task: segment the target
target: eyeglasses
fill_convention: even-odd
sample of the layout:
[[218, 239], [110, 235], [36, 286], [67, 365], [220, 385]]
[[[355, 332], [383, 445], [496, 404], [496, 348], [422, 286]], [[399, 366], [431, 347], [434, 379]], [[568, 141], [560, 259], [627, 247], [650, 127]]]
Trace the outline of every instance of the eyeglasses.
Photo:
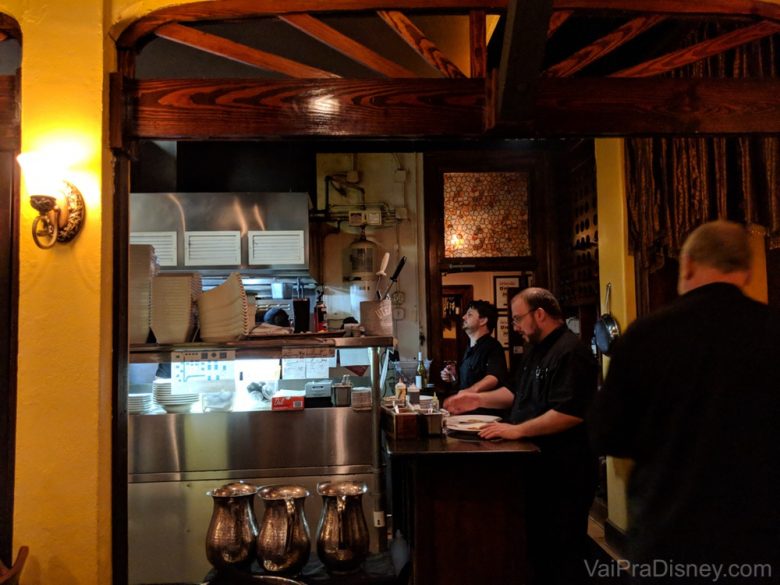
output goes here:
[[519, 324], [525, 316], [535, 311], [539, 307], [532, 309], [527, 312], [520, 315], [516, 315], [512, 317], [512, 323], [515, 324]]

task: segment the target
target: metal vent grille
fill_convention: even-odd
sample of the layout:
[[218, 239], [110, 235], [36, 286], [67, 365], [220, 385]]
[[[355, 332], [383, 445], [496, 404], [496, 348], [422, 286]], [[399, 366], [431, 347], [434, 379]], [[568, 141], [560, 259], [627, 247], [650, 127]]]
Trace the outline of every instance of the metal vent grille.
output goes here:
[[184, 235], [185, 245], [185, 266], [233, 266], [241, 264], [241, 231], [185, 231]]
[[152, 245], [159, 265], [163, 267], [177, 265], [177, 240], [175, 231], [162, 231], [160, 232], [134, 232], [130, 234], [130, 244], [141, 244]]
[[299, 265], [305, 263], [304, 237], [304, 230], [277, 230], [273, 231], [248, 231], [249, 245], [249, 265]]

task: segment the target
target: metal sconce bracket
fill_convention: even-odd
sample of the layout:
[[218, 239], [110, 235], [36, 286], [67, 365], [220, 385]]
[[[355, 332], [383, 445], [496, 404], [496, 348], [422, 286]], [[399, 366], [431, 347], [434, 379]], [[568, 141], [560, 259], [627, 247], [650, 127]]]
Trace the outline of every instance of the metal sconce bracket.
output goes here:
[[49, 195], [32, 195], [29, 200], [32, 206], [39, 214], [34, 220], [32, 226], [32, 233], [34, 242], [39, 248], [46, 249], [53, 247], [56, 242], [65, 243], [71, 241], [77, 236], [84, 222], [86, 209], [83, 197], [79, 190], [71, 183], [63, 180], [62, 195], [64, 199], [62, 208], [58, 207], [56, 198]]

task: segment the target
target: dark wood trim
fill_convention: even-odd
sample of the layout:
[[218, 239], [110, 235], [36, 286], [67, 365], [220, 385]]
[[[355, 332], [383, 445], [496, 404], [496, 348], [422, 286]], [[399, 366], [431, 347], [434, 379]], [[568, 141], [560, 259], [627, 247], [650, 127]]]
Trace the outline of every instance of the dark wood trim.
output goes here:
[[621, 558], [626, 558], [627, 545], [626, 534], [623, 530], [618, 527], [608, 519], [604, 523], [604, 534], [606, 543], [615, 551], [619, 554]]
[[780, 79], [683, 79], [657, 78], [639, 79], [551, 78], [541, 80], [538, 90], [533, 132], [538, 135], [568, 135], [593, 136], [648, 134], [683, 134], [706, 133], [721, 134], [780, 133]]
[[0, 76], [0, 150], [9, 151], [18, 151], [20, 144], [20, 116], [18, 98], [19, 79], [17, 75]]
[[614, 11], [637, 13], [695, 15], [752, 16], [780, 20], [780, 6], [772, 0], [704, 0], [693, 2], [686, 0], [555, 0], [554, 5], [556, 10], [586, 10], [595, 12]]
[[[11, 567], [12, 560], [15, 476], [18, 344], [19, 252], [19, 240], [20, 188], [18, 166], [15, 160], [20, 147], [20, 125], [18, 89], [20, 85], [20, 74], [17, 70], [17, 75], [0, 77], [0, 172], [0, 261], [0, 364], [0, 561]], [[6, 33], [15, 33], [15, 39], [20, 37], [17, 21], [0, 14], [0, 25]]]
[[379, 16], [404, 42], [430, 65], [444, 76], [448, 78], [459, 78], [466, 77], [463, 73], [410, 19], [401, 12], [396, 10], [389, 11], [377, 11]]
[[349, 58], [387, 77], [416, 77], [415, 73], [375, 52], [326, 24], [321, 20], [307, 14], [289, 14], [278, 17], [284, 22]]
[[552, 11], [552, 0], [510, 0], [508, 5], [502, 50], [498, 74], [498, 84], [496, 89], [494, 118], [499, 125], [510, 122], [514, 125], [530, 122], [534, 114], [535, 96], [540, 77]]
[[170, 23], [155, 29], [155, 35], [175, 43], [266, 71], [276, 72], [294, 78], [339, 78], [337, 74], [304, 64], [236, 42], [232, 40], [176, 23]]
[[484, 102], [484, 80], [419, 79], [357, 80], [336, 79], [279, 81], [235, 80], [169, 79], [161, 80], [126, 81], [127, 91], [125, 97], [132, 106], [132, 133], [134, 138], [179, 139], [233, 139], [284, 136], [376, 137], [383, 136], [478, 136], [483, 132]]
[[127, 398], [128, 363], [129, 348], [128, 339], [128, 263], [129, 223], [130, 160], [126, 153], [114, 149], [114, 199], [113, 220], [114, 224], [113, 277], [113, 353], [112, 366], [113, 370], [112, 433], [112, 551], [113, 585], [128, 585], [128, 509], [127, 504], [128, 487], [127, 469], [128, 463]]
[[[462, 11], [477, 10], [500, 11], [507, 8], [508, 0], [292, 0], [281, 3], [276, 0], [222, 0], [217, 3], [210, 0], [185, 5], [162, 8], [132, 23], [123, 30], [119, 25], [112, 32], [112, 36], [118, 39], [118, 48], [131, 48], [161, 25], [173, 22], [194, 22], [208, 20], [238, 19], [299, 13], [393, 10], [411, 11], [415, 10]], [[579, 10], [593, 12], [613, 11], [634, 13], [742, 16], [758, 17], [780, 21], [780, 5], [771, 0], [702, 0], [695, 2], [683, 0], [554, 0], [553, 6], [556, 11]]]
[[12, 17], [2, 13], [0, 13], [0, 30], [6, 38], [12, 38], [21, 41], [21, 30], [17, 21]]
[[264, 17], [299, 13], [371, 12], [383, 10], [421, 10], [426, 11], [435, 10], [459, 12], [482, 9], [495, 11], [505, 9], [507, 0], [291, 0], [281, 3], [276, 0], [222, 0], [217, 3], [210, 0], [165, 8], [154, 11], [129, 25], [124, 31], [112, 31], [118, 38], [118, 48], [132, 48], [146, 36], [152, 33], [158, 27], [171, 22], [193, 22]]
[[623, 45], [632, 39], [664, 21], [666, 17], [662, 15], [648, 15], [635, 18], [617, 28], [613, 31], [579, 50], [566, 59], [555, 64], [544, 71], [544, 75], [550, 77], [567, 77], [577, 72]]
[[780, 32], [780, 23], [768, 21], [762, 21], [723, 34], [656, 58], [624, 69], [610, 75], [610, 77], [646, 77], [659, 75], [722, 53], [726, 51]]
[[112, 148], [114, 185], [113, 210], [113, 296], [114, 308], [112, 326], [113, 335], [112, 378], [112, 468], [111, 472], [112, 506], [112, 585], [127, 585], [129, 580], [128, 536], [128, 481], [127, 477], [128, 461], [127, 399], [129, 343], [128, 338], [128, 289], [129, 205], [131, 161], [131, 154], [135, 145], [126, 141], [126, 133], [130, 119], [124, 96], [123, 80], [133, 75], [135, 70], [135, 58], [131, 51], [119, 51], [117, 73], [111, 75], [110, 82], [109, 142]]
[[18, 151], [2, 150], [0, 154], [1, 176], [4, 181], [0, 185], [0, 247], [3, 252], [0, 262], [0, 281], [3, 285], [0, 295], [0, 322], [4, 325], [0, 337], [0, 423], [0, 561], [10, 567], [12, 562], [15, 472], [18, 332], [18, 291], [19, 273], [18, 250], [19, 216], [19, 179], [15, 157]]
[[469, 31], [470, 53], [470, 78], [485, 78], [487, 74], [487, 64], [486, 13], [483, 9], [479, 11], [471, 11], [469, 14]]
[[555, 10], [551, 15], [548, 29], [547, 34], [547, 39], [551, 38], [560, 27], [573, 15], [573, 11], [569, 10]]

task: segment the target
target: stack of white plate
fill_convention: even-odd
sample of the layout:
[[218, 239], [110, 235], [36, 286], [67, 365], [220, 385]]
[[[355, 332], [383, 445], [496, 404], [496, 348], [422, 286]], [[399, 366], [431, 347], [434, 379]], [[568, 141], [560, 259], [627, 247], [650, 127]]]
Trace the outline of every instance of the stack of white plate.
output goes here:
[[254, 312], [250, 315], [246, 294], [239, 274], [233, 272], [223, 284], [201, 294], [197, 301], [200, 330], [200, 336], [203, 341], [212, 342], [231, 341], [248, 334], [250, 330], [254, 325]]
[[199, 401], [200, 395], [197, 393], [179, 393], [173, 394], [171, 380], [159, 378], [153, 382], [153, 389], [154, 401], [162, 407], [166, 412], [173, 413], [185, 413], [190, 412], [193, 404]]
[[201, 293], [201, 276], [197, 273], [166, 273], [159, 275], [152, 279], [151, 290], [151, 327], [156, 339], [159, 344], [181, 343], [190, 341], [195, 330], [194, 302]]
[[130, 245], [129, 256], [128, 320], [129, 338], [129, 343], [146, 343], [150, 327], [151, 318], [151, 283], [153, 276], [157, 273], [158, 267], [153, 246], [149, 245], [135, 245]]
[[128, 410], [129, 414], [142, 414], [150, 412], [153, 408], [152, 393], [128, 393]]

